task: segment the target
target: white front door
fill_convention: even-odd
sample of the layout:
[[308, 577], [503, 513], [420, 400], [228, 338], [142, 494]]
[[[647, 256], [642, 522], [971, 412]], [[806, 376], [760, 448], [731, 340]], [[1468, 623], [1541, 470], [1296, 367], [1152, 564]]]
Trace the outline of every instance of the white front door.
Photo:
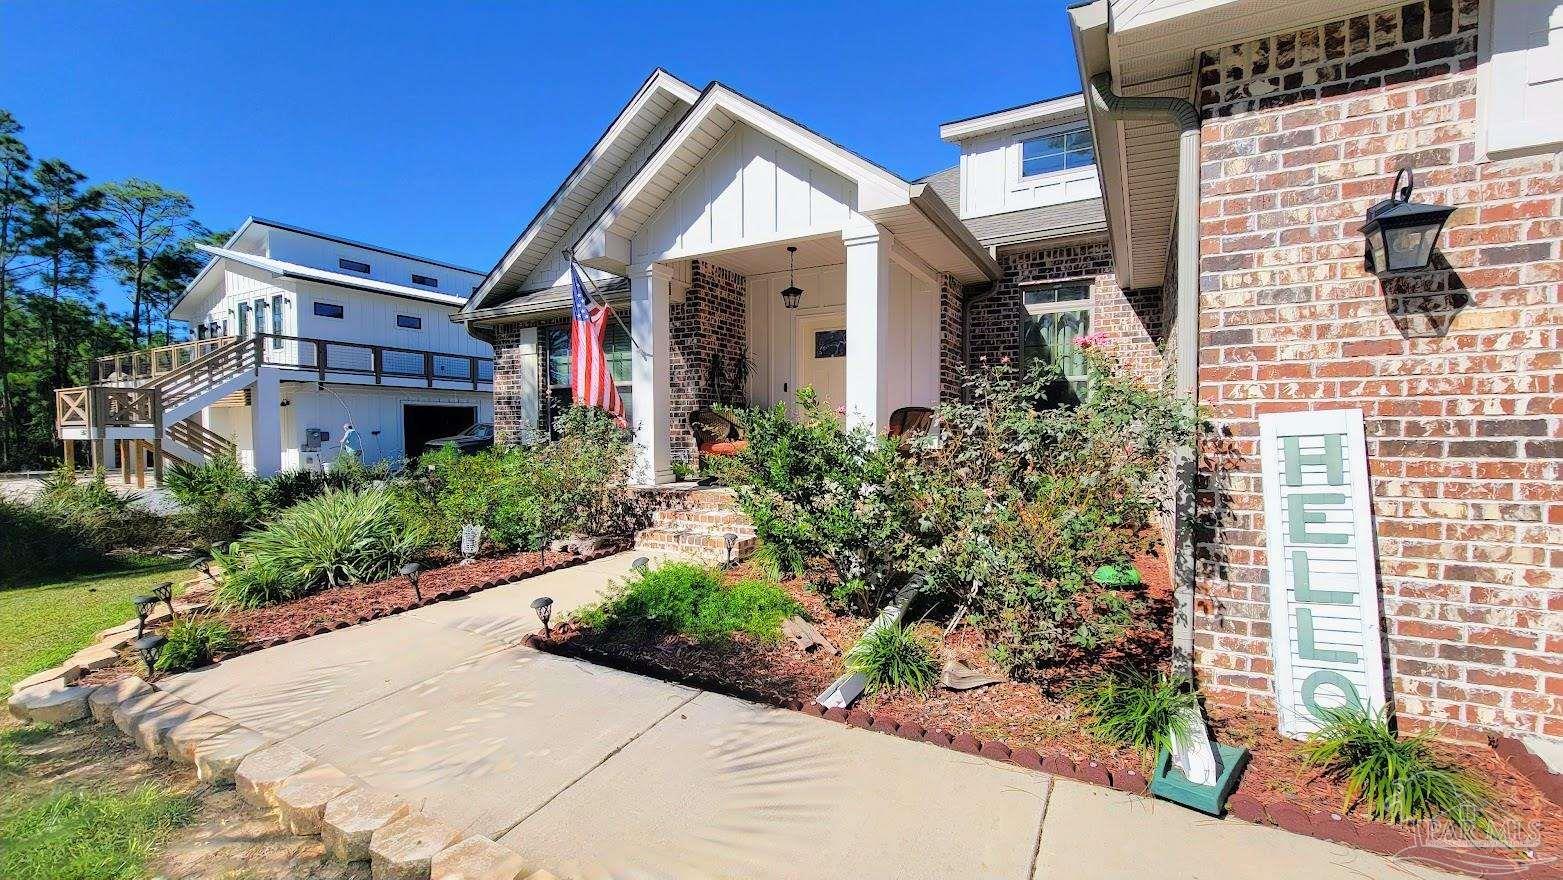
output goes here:
[[844, 314], [835, 311], [799, 316], [794, 319], [794, 351], [793, 392], [806, 385], [814, 388], [821, 402], [827, 410], [834, 411], [845, 404], [846, 326]]

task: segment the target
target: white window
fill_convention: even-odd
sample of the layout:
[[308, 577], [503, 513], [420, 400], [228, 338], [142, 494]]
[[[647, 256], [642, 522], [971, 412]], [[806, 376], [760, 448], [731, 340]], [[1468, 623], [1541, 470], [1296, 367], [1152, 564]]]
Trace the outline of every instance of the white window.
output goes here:
[[1557, 149], [1563, 142], [1563, 0], [1490, 0], [1481, 4], [1479, 97], [1485, 153], [1498, 155]]
[[1087, 167], [1094, 164], [1094, 152], [1089, 129], [1077, 129], [1069, 131], [1043, 135], [1022, 141], [1021, 172], [1022, 177], [1032, 177], [1072, 169]]

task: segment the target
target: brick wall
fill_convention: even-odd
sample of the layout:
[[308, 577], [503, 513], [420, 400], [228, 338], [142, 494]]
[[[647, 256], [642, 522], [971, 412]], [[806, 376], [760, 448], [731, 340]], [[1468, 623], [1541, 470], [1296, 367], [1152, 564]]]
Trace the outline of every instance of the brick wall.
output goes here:
[[1018, 357], [1021, 324], [1028, 317], [1021, 297], [1025, 286], [1037, 282], [1091, 279], [1091, 330], [1105, 332], [1113, 339], [1113, 352], [1137, 375], [1157, 381], [1165, 368], [1160, 346], [1163, 340], [1161, 291], [1155, 289], [1127, 294], [1117, 286], [1110, 247], [1106, 240], [1066, 245], [1046, 245], [1001, 252], [997, 259], [1004, 274], [991, 293], [967, 303], [965, 319], [968, 323], [969, 358], [972, 365]]
[[941, 275], [939, 295], [940, 349], [940, 402], [959, 400], [961, 389], [961, 372], [963, 364], [964, 315], [962, 286], [958, 280], [948, 275]]
[[[1203, 131], [1201, 226], [1201, 397], [1212, 409], [1220, 436], [1203, 451], [1196, 658], [1216, 699], [1270, 706], [1271, 672], [1261, 485], [1255, 453], [1258, 413], [1360, 406], [1366, 418], [1391, 690], [1401, 719], [1452, 722], [1454, 736], [1494, 728], [1563, 735], [1563, 594], [1553, 572], [1563, 566], [1563, 488], [1558, 472], [1563, 307], [1560, 303], [1563, 174], [1556, 155], [1477, 162], [1476, 0], [1422, 0], [1201, 54], [1199, 61]], [[1369, 205], [1387, 196], [1395, 170], [1405, 163], [1415, 166], [1419, 200], [1457, 205], [1435, 256], [1435, 270], [1383, 282], [1364, 272], [1361, 221]]]
[[[730, 405], [740, 403], [745, 389], [738, 379], [746, 353], [746, 277], [714, 264], [694, 259], [691, 265], [691, 284], [683, 302], [670, 304], [670, 396], [669, 416], [673, 460], [693, 462], [696, 455], [695, 443], [687, 418], [695, 410], [718, 404]], [[720, 390], [713, 387], [713, 356], [719, 364], [724, 378]]]
[[531, 372], [534, 384], [541, 388], [547, 384], [542, 380], [543, 358], [538, 356], [539, 348], [524, 355], [520, 346], [520, 333], [524, 329], [540, 326], [538, 321], [518, 321], [492, 326], [494, 359], [493, 365], [494, 419], [496, 442], [500, 444], [516, 444], [531, 438], [537, 427], [524, 410], [520, 391], [522, 376]]

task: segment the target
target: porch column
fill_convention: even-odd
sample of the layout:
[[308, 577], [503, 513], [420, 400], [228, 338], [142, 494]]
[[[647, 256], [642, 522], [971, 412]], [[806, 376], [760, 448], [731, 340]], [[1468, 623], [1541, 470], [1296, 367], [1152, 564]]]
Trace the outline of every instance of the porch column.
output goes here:
[[631, 410], [633, 436], [636, 448], [636, 461], [632, 480], [638, 485], [654, 485], [672, 482], [669, 411], [670, 407], [669, 276], [654, 264], [630, 268], [633, 389]]
[[251, 436], [254, 472], [258, 476], [271, 476], [281, 471], [281, 425], [282, 419], [279, 376], [275, 368], [260, 367], [257, 372], [251, 399]]
[[842, 232], [845, 249], [845, 317], [847, 342], [845, 392], [846, 424], [850, 427], [864, 426], [878, 434], [888, 427], [888, 349], [890, 286], [890, 255], [893, 239], [889, 232], [878, 225], [867, 221], [859, 221]]

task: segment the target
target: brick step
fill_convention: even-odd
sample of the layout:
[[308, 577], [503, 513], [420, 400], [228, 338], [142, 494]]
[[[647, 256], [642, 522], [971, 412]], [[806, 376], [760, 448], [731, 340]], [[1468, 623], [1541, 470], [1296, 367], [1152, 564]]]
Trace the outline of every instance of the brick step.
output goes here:
[[659, 526], [692, 528], [697, 527], [734, 532], [743, 535], [753, 535], [754, 526], [747, 516], [738, 511], [698, 510], [675, 510], [663, 509], [653, 512], [653, 525]]
[[[691, 529], [654, 526], [636, 534], [635, 549], [668, 551], [721, 563], [727, 559], [726, 541], [723, 532], [699, 528]], [[753, 553], [758, 541], [753, 535], [741, 535], [734, 546], [733, 557], [735, 561], [745, 558]]]

